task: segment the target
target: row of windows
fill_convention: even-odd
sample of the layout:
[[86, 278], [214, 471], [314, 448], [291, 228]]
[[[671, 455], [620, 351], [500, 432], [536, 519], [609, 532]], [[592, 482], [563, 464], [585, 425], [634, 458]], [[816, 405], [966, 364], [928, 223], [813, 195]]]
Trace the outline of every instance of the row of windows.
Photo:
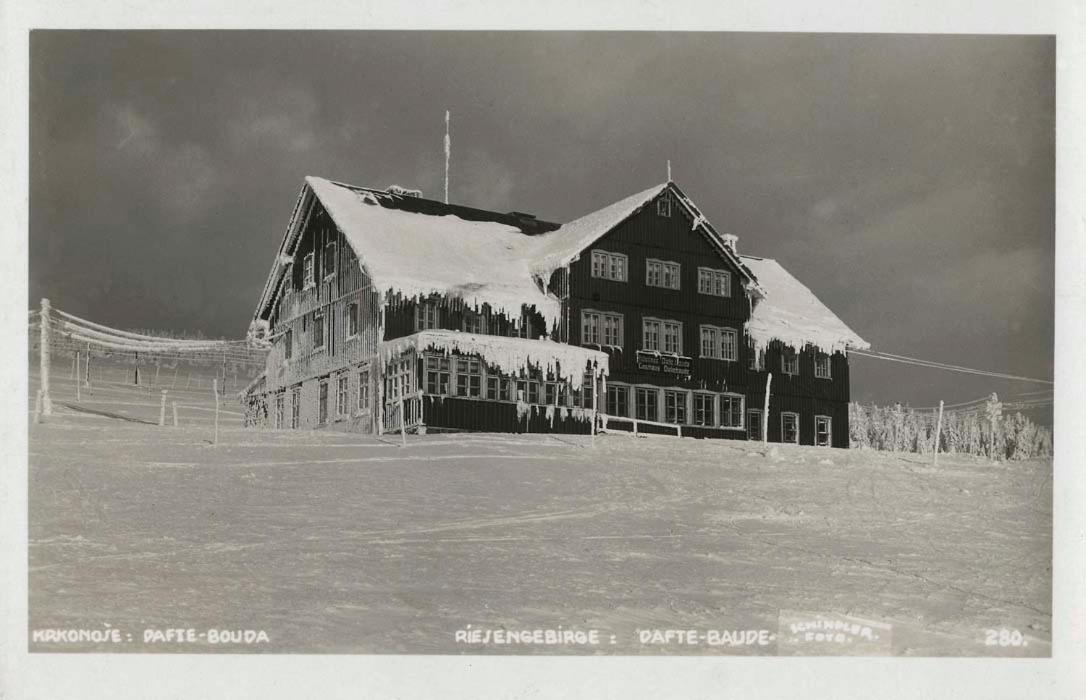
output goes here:
[[[312, 328], [310, 333], [311, 349], [314, 352], [322, 351], [326, 348], [327, 338], [325, 312], [321, 311], [314, 313], [312, 320]], [[346, 305], [347, 332], [346, 340], [351, 340], [359, 335], [360, 325], [360, 318], [359, 303], [351, 302]], [[293, 329], [288, 329], [284, 334], [283, 346], [285, 359], [292, 359], [294, 348]]]
[[[591, 256], [591, 277], [620, 282], [628, 282], [629, 261], [625, 254], [593, 249]], [[677, 290], [681, 289], [681, 263], [650, 258], [646, 260], [645, 284], [649, 286]], [[703, 267], [698, 267], [697, 291], [702, 294], [724, 297], [731, 297], [731, 273], [726, 270]]]
[[[349, 416], [353, 410], [356, 414], [369, 410], [370, 388], [370, 374], [368, 368], [357, 368], [348, 372], [342, 372], [329, 379], [319, 381], [317, 401], [317, 415], [319, 424], [326, 424], [331, 416], [338, 420]], [[280, 429], [288, 428], [295, 429], [299, 428], [301, 408], [301, 385], [293, 387], [289, 392], [281, 392], [275, 397], [274, 408], [274, 427]], [[358, 389], [353, 403], [349, 397], [349, 381], [352, 372], [356, 376]], [[330, 390], [334, 390], [334, 404], [330, 405]]]
[[[442, 309], [434, 302], [421, 302], [415, 305], [414, 316], [414, 331], [442, 329]], [[487, 334], [500, 331], [498, 327], [492, 329], [491, 325], [496, 325], [488, 313], [466, 310], [461, 313], [461, 330], [468, 333], [477, 334]], [[523, 315], [518, 319], [511, 320], [507, 328], [507, 335], [511, 337], [531, 338], [532, 327], [528, 315]]]
[[[309, 252], [303, 258], [303, 268], [302, 281], [303, 289], [315, 286], [317, 282], [315, 264], [315, 257], [314, 252]], [[335, 270], [336, 246], [335, 242], [329, 242], [324, 246], [323, 253], [323, 263], [324, 279], [327, 280], [335, 276]]]
[[606, 394], [606, 413], [613, 416], [630, 417], [640, 420], [739, 429], [743, 428], [743, 414], [744, 396], [737, 394], [702, 392], [691, 392], [679, 389], [661, 389], [656, 387], [636, 386], [632, 387], [620, 384], [608, 384]]
[[514, 401], [553, 406], [594, 408], [592, 375], [584, 376], [579, 389], [573, 389], [569, 382], [546, 381], [541, 378], [519, 377], [505, 374], [489, 369], [479, 359], [467, 357], [452, 357], [428, 353], [424, 358], [424, 385], [426, 394], [478, 398], [497, 401]]

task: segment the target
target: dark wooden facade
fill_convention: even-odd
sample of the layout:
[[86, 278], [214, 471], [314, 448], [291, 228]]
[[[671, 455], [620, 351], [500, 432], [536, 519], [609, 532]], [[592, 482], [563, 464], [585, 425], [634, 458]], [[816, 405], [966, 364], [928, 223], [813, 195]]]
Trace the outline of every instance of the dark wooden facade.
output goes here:
[[[666, 215], [652, 200], [598, 239], [548, 280], [548, 289], [562, 300], [562, 321], [549, 329], [533, 307], [523, 308], [517, 319], [437, 294], [425, 299], [378, 296], [354, 251], [316, 198], [303, 192], [297, 213], [300, 228], [284, 278], [265, 314], [273, 341], [263, 387], [269, 424], [274, 427], [319, 427], [370, 432], [394, 429], [409, 422], [416, 429], [589, 433], [596, 410], [608, 411], [607, 388], [626, 387], [629, 392], [625, 418], [635, 418], [634, 393], [638, 386], [658, 389], [658, 415], [638, 426], [640, 432], [673, 433], [664, 410], [664, 391], [685, 395], [682, 434], [695, 437], [749, 439], [751, 412], [763, 410], [767, 374], [772, 373], [767, 438], [782, 441], [782, 413], [796, 413], [799, 444], [815, 444], [816, 415], [831, 419], [831, 446], [848, 447], [849, 370], [846, 356], [838, 352], [830, 357], [831, 378], [816, 377], [814, 348], [799, 348], [796, 374], [782, 373], [782, 346], [772, 342], [758, 358], [743, 333], [753, 304], [746, 274], [681, 204], [681, 194], [668, 188], [659, 197], [670, 201]], [[425, 347], [401, 358], [380, 356], [381, 343], [412, 335], [425, 328], [533, 339], [546, 335], [563, 342], [598, 349], [607, 354], [608, 377], [596, 387], [595, 397], [572, 399], [574, 391], [560, 391], [548, 407], [541, 391], [537, 401], [515, 393], [500, 400], [460, 395], [452, 387], [444, 395], [434, 395], [427, 388]], [[682, 357], [689, 359], [689, 373], [669, 374], [639, 367], [638, 351], [643, 349], [643, 320], [649, 318], [682, 323]], [[453, 214], [469, 220], [492, 221], [518, 226], [525, 236], [551, 232], [557, 225], [520, 214], [500, 214], [408, 197], [397, 200], [396, 207], [422, 214]], [[709, 425], [694, 425], [694, 400], [701, 393], [742, 397], [742, 425], [721, 426], [723, 410], [717, 403]], [[582, 314], [587, 311], [622, 315], [621, 343], [591, 346], [582, 335]], [[701, 358], [701, 326], [735, 329], [737, 342], [735, 359]], [[626, 279], [619, 281], [593, 276], [592, 250], [626, 256]], [[679, 264], [679, 289], [647, 285], [646, 269], [649, 259]], [[727, 296], [699, 293], [699, 267], [729, 272]], [[358, 332], [348, 333], [348, 306], [358, 305]], [[314, 322], [322, 318], [325, 345], [314, 347]], [[631, 421], [604, 421], [609, 430], [633, 430]], [[437, 310], [430, 322], [419, 324], [422, 306]], [[312, 255], [312, 285], [306, 276], [308, 255]], [[544, 386], [549, 379], [538, 372], [530, 378]], [[483, 383], [496, 371], [483, 366]]]

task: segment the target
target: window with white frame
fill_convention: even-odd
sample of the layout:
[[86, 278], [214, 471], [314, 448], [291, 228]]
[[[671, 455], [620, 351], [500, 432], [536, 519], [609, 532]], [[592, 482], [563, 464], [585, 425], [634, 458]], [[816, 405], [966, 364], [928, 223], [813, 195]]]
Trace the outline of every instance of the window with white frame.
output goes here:
[[639, 420], [656, 421], [658, 416], [658, 390], [654, 388], [641, 387], [637, 387], [635, 393], [635, 417]]
[[587, 373], [582, 377], [581, 390], [581, 404], [584, 408], [589, 409], [595, 408], [595, 398], [594, 393], [595, 385], [594, 378], [592, 373]]
[[349, 378], [347, 374], [343, 374], [337, 378], [336, 409], [336, 414], [337, 418], [344, 417], [348, 415]]
[[723, 427], [737, 429], [744, 429], [744, 396], [736, 394], [723, 394], [720, 400], [720, 422]]
[[671, 213], [671, 200], [666, 194], [657, 200], [657, 212], [658, 216], [666, 217], [670, 217]]
[[606, 401], [606, 411], [608, 415], [617, 416], [629, 416], [629, 390], [628, 386], [610, 384], [607, 386]]
[[347, 319], [347, 338], [353, 338], [357, 336], [359, 332], [359, 304], [356, 302], [352, 302], [347, 305], [346, 311]]
[[324, 313], [316, 313], [313, 318], [312, 334], [313, 344], [313, 351], [324, 351], [326, 344], [325, 321]]
[[731, 328], [702, 325], [700, 329], [701, 335], [701, 357], [733, 361], [737, 360], [737, 331]]
[[747, 434], [749, 440], [762, 440], [762, 411], [758, 409], [749, 409], [747, 412]]
[[682, 322], [650, 318], [644, 318], [643, 323], [643, 334], [642, 349], [680, 355], [683, 351], [682, 344]]
[[665, 390], [664, 395], [665, 422], [679, 424], [685, 424], [687, 420], [686, 402], [687, 392], [675, 390]]
[[702, 267], [698, 267], [698, 293], [724, 297], [731, 297], [731, 276], [729, 271]]
[[781, 352], [781, 370], [783, 374], [790, 375], [797, 375], [799, 372], [798, 354], [791, 348], [783, 348]]
[[710, 426], [715, 425], [714, 409], [715, 395], [710, 393], [699, 393], [695, 392], [693, 396], [693, 424], [703, 426]]
[[315, 278], [314, 261], [314, 254], [310, 252], [303, 257], [303, 280], [302, 278], [303, 289], [315, 286], [316, 282]]
[[329, 242], [324, 246], [323, 267], [323, 278], [327, 279], [335, 275], [336, 244], [333, 242]]
[[591, 310], [582, 310], [582, 334], [581, 338], [582, 344], [593, 344], [605, 346], [623, 346], [623, 314], [602, 312]]
[[425, 369], [426, 393], [432, 395], [449, 395], [451, 371], [450, 366], [450, 357], [438, 355], [425, 355]]
[[546, 382], [544, 386], [544, 404], [549, 406], [557, 404], [558, 388], [558, 384], [555, 382]]
[[646, 285], [678, 290], [681, 284], [681, 267], [679, 263], [652, 259], [647, 259], [646, 264]]
[[399, 360], [395, 360], [389, 364], [385, 379], [386, 383], [386, 388], [385, 398], [393, 400], [410, 395], [415, 392], [414, 372], [415, 362], [409, 358], [404, 358]]
[[799, 444], [799, 414], [794, 412], [783, 412], [781, 415], [781, 441], [785, 443]]
[[439, 327], [439, 310], [436, 304], [431, 302], [419, 302], [415, 307], [415, 330], [420, 331], [424, 330], [435, 329]]
[[815, 356], [814, 365], [814, 374], [816, 378], [827, 379], [831, 379], [831, 359], [829, 354], [819, 353]]
[[357, 406], [357, 410], [361, 412], [369, 409], [369, 402], [370, 382], [368, 369], [358, 371], [358, 383]]
[[595, 278], [607, 279], [613, 281], [626, 282], [628, 278], [628, 259], [626, 255], [599, 250], [593, 250], [591, 256], [591, 276]]
[[291, 394], [291, 416], [290, 427], [293, 429], [298, 429], [300, 425], [301, 395], [301, 387], [297, 386], [292, 389]]
[[828, 447], [832, 446], [832, 421], [831, 417], [822, 415], [815, 415], [815, 442], [816, 446], [821, 446]]
[[456, 362], [456, 379], [457, 395], [472, 398], [477, 398], [481, 396], [482, 375], [481, 364], [478, 359], [466, 358], [458, 358]]

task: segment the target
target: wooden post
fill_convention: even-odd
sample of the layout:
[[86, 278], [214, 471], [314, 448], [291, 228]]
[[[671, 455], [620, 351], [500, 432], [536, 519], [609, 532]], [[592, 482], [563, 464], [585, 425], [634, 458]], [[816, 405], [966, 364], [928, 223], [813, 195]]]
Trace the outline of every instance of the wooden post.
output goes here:
[[186, 389], [190, 389], [189, 388], [191, 384], [192, 376], [191, 370], [189, 370], [187, 374]]
[[595, 445], [596, 427], [596, 421], [599, 414], [598, 406], [599, 400], [599, 396], [597, 392], [597, 377], [596, 373], [597, 369], [593, 365], [592, 374], [592, 385], [593, 409], [591, 418], [592, 422], [591, 428], [592, 444]]
[[76, 380], [78, 376], [79, 359], [80, 355], [78, 350], [73, 358], [73, 362], [70, 377], [72, 380]]
[[405, 427], [406, 418], [405, 411], [405, 406], [403, 398], [402, 386], [398, 400], [399, 416], [400, 430], [402, 447], [407, 447]]
[[51, 362], [50, 351], [50, 320], [51, 308], [50, 301], [44, 297], [41, 301], [40, 320], [40, 358], [41, 410], [41, 415], [46, 416], [52, 415], [52, 403], [50, 393], [50, 366]]
[[172, 407], [173, 419], [173, 427], [178, 427], [179, 424], [178, 419], [178, 409], [176, 401], [171, 402]]
[[215, 400], [214, 429], [214, 435], [213, 444], [217, 444], [218, 438], [219, 408], [219, 400], [218, 383], [217, 379], [213, 379], [213, 389]]
[[764, 445], [768, 445], [768, 433], [769, 411], [770, 392], [772, 376], [772, 373], [768, 373], [767, 378], [765, 392], [762, 421], [763, 443]]
[[933, 466], [937, 466], [940, 443], [941, 424], [942, 422], [944, 401], [940, 399], [939, 406], [939, 410], [934, 445]]
[[155, 377], [152, 385], [156, 388], [158, 387], [160, 366], [160, 361], [156, 360], [155, 366], [156, 368]]
[[89, 391], [93, 393], [91, 389], [91, 377], [92, 379], [90, 362], [91, 356], [89, 342], [87, 344], [85, 360], [85, 384]]
[[135, 354], [134, 384], [137, 386], [140, 384], [139, 369], [139, 355], [138, 350]]
[[165, 427], [166, 423], [165, 420], [166, 414], [167, 390], [161, 390], [160, 411], [159, 426]]
[[81, 384], [82, 384], [80, 375], [81, 363], [80, 364], [81, 353], [77, 351], [76, 356], [75, 382], [77, 402], [81, 401]]

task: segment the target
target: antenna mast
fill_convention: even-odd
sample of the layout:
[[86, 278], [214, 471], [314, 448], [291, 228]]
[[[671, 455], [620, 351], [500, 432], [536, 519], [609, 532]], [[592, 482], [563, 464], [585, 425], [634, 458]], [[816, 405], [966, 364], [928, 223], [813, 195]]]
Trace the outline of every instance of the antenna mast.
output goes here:
[[669, 158], [667, 161], [667, 181], [670, 182], [672, 181], [671, 164], [671, 162]]
[[449, 204], [449, 167], [451, 148], [451, 142], [449, 132], [449, 128], [450, 114], [448, 109], [445, 113], [445, 124], [446, 130], [444, 140], [445, 170], [444, 193], [444, 203]]

